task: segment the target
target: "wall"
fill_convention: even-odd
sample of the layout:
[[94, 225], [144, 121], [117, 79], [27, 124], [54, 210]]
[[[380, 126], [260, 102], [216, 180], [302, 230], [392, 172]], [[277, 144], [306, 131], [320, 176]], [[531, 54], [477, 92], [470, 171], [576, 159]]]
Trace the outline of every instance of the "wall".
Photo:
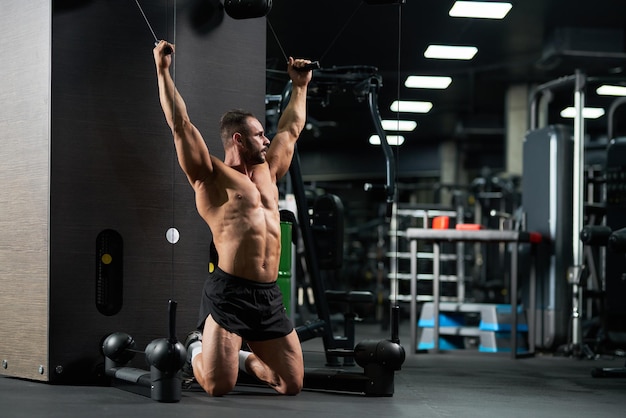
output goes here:
[[[46, 16], [50, 32], [41, 42], [51, 54], [51, 66], [42, 70], [45, 83], [41, 89], [51, 91], [50, 132], [40, 140], [49, 144], [50, 154], [41, 155], [21, 180], [32, 182], [33, 170], [44, 173], [41, 183], [50, 184], [49, 193], [41, 186], [35, 202], [33, 198], [11, 219], [3, 220], [3, 233], [9, 229], [7, 224], [24, 225], [27, 210], [50, 208], [49, 220], [38, 225], [39, 233], [50, 240], [30, 250], [42, 259], [37, 289], [43, 308], [35, 315], [28, 311], [19, 315], [23, 322], [38, 321], [49, 334], [49, 354], [43, 346], [32, 364], [44, 364], [44, 373], [36, 378], [62, 383], [93, 379], [102, 361], [99, 349], [102, 338], [116, 330], [130, 333], [141, 349], [153, 339], [167, 336], [167, 300], [178, 300], [178, 337], [182, 339], [196, 324], [201, 287], [206, 275], [210, 232], [196, 213], [192, 191], [177, 165], [170, 133], [159, 105], [152, 50], [154, 41], [134, 1], [55, 1], [50, 24], [50, 11]], [[216, 10], [197, 8], [210, 2], [180, 1], [174, 19], [173, 2], [143, 2], [144, 10], [158, 36], [176, 42], [174, 79], [187, 104], [191, 118], [203, 133], [210, 150], [222, 158], [222, 148], [218, 136], [219, 115], [231, 107], [245, 107], [259, 115], [264, 111], [265, 77], [265, 21], [261, 19], [235, 21]], [[117, 314], [105, 316], [96, 307], [96, 274], [99, 264], [96, 254], [96, 236], [105, 229], [115, 229], [123, 238], [123, 305]], [[8, 261], [1, 281], [24, 286], [25, 263]], [[22, 346], [25, 338], [9, 336], [0, 343], [0, 356]], [[17, 293], [0, 314], [31, 303]], [[180, 241], [172, 246], [165, 238], [166, 230], [172, 226], [180, 230]], [[32, 157], [11, 152], [10, 166], [19, 166]], [[16, 194], [26, 188], [22, 184], [13, 187]], [[15, 6], [10, 12], [23, 13]], [[141, 358], [137, 365], [146, 366]], [[24, 75], [24, 83], [32, 78]], [[49, 281], [49, 293], [44, 286]]]
[[16, 0], [4, 0], [0, 17], [0, 45], [10, 59], [0, 59], [0, 101], [3, 110], [0, 114], [0, 132], [2, 139], [0, 150], [0, 261], [0, 317], [3, 325], [0, 329], [0, 357], [4, 363], [0, 373], [12, 374], [20, 370], [26, 378], [40, 379], [39, 365], [47, 365], [48, 260], [49, 162], [50, 84], [50, 2], [42, 0], [27, 2]]

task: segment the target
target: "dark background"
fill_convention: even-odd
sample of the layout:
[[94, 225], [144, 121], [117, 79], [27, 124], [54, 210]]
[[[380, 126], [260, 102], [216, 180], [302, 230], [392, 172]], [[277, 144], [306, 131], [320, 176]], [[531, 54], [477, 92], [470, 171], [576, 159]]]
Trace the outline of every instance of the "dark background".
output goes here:
[[[275, 0], [269, 18], [282, 47], [287, 54], [319, 59], [323, 68], [360, 65], [376, 67], [383, 80], [379, 103], [382, 119], [394, 119], [398, 116], [388, 108], [395, 99], [432, 101], [433, 109], [427, 114], [401, 114], [400, 118], [415, 119], [419, 124], [415, 131], [403, 134], [407, 140], [397, 151], [400, 159], [411, 165], [398, 171], [400, 176], [411, 177], [417, 172], [425, 174], [432, 169], [432, 146], [447, 140], [454, 140], [466, 156], [467, 169], [476, 170], [488, 165], [496, 170], [504, 168], [505, 126], [505, 95], [510, 86], [521, 84], [534, 86], [581, 71], [589, 77], [608, 77], [623, 85], [625, 60], [624, 37], [626, 4], [619, 0], [534, 0], [512, 1], [513, 7], [503, 20], [456, 18], [447, 16], [454, 0], [408, 0], [401, 7], [396, 4], [371, 5], [361, 0]], [[362, 173], [365, 166], [376, 172], [374, 161], [366, 156], [379, 150], [366, 142], [375, 131], [363, 103], [333, 97], [325, 108], [311, 102], [310, 117], [319, 122], [319, 127], [304, 134], [300, 142], [300, 152], [315, 154], [318, 160], [330, 160], [332, 165], [342, 165], [337, 177], [348, 172]], [[422, 52], [431, 44], [475, 45], [479, 51], [472, 61], [425, 59]], [[408, 75], [446, 75], [454, 78], [447, 90], [407, 89], [403, 84]], [[572, 124], [571, 120], [562, 119], [558, 114], [562, 108], [573, 105], [573, 88], [558, 91], [550, 105], [549, 123]], [[279, 68], [284, 59], [274, 35], [268, 30], [268, 68]], [[587, 90], [586, 105], [607, 108], [614, 99], [597, 96], [594, 91], [598, 84], [590, 81]], [[597, 120], [587, 122], [588, 133], [594, 139], [606, 136], [607, 115]], [[359, 170], [346, 163], [346, 150], [358, 161], [364, 161]], [[617, 117], [617, 133], [624, 133], [623, 117]], [[269, 82], [268, 89], [276, 92], [280, 87]]]

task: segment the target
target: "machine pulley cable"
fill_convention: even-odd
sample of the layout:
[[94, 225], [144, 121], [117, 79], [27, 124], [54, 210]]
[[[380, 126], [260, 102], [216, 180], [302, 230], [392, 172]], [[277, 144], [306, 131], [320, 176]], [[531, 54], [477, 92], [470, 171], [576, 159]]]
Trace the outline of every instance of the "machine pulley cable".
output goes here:
[[[319, 68], [319, 63], [329, 52], [351, 22], [356, 14], [364, 3], [364, 0], [362, 0], [355, 8], [350, 16], [332, 40], [326, 49], [323, 53], [318, 60], [313, 62], [314, 68], [315, 69]], [[274, 29], [268, 15], [267, 19], [268, 26], [285, 60], [289, 59]]]
[[[401, 56], [402, 34], [402, 7], [400, 3], [398, 6], [398, 16], [397, 63], [397, 83], [396, 100], [400, 103], [401, 75]], [[399, 309], [398, 301], [399, 293], [399, 286], [396, 286], [394, 297], [395, 305], [392, 309]], [[395, 172], [397, 177], [399, 162], [399, 152], [396, 146], [395, 158], [394, 161], [396, 165], [396, 169]], [[395, 269], [396, 273], [398, 270], [398, 249], [396, 244], [396, 252], [393, 261], [396, 264]], [[398, 201], [397, 196], [397, 191], [398, 190], [393, 190], [393, 197], [394, 203], [397, 213], [397, 205]], [[396, 114], [397, 125], [399, 126], [400, 114], [400, 108], [399, 105]], [[396, 226], [395, 233], [395, 241], [398, 242], [399, 236], [398, 228]], [[397, 189], [397, 179], [393, 183], [396, 188]]]
[[[175, 216], [176, 212], [175, 195], [176, 187], [175, 174], [178, 166], [177, 163], [176, 152], [173, 151], [171, 155], [172, 177], [171, 195], [172, 211], [171, 228], [175, 228], [176, 217]], [[171, 95], [172, 99], [172, 118], [175, 120], [177, 110], [176, 107], [176, 53], [171, 53], [171, 62], [173, 85], [174, 90]], [[174, 255], [175, 243], [173, 239], [171, 243], [170, 276], [170, 299], [174, 298], [175, 283], [174, 276]], [[173, 44], [176, 45], [177, 33], [177, 0], [173, 0], [172, 29], [173, 33], [172, 38]]]
[[[171, 191], [172, 213], [171, 226], [166, 233], [167, 240], [171, 243], [170, 274], [170, 300], [174, 295], [174, 244], [176, 244], [179, 238], [178, 230], [175, 227], [175, 188], [176, 186], [175, 175], [177, 168], [177, 160], [173, 151], [171, 160], [172, 168], [172, 186]], [[172, 102], [172, 114], [174, 119], [176, 114], [176, 103], [175, 99], [176, 83], [176, 56], [171, 49], [165, 49], [166, 53], [171, 54], [171, 68], [173, 83], [173, 91], [171, 97], [174, 98]], [[140, 0], [134, 0], [143, 18], [155, 41], [155, 46], [160, 42], [154, 30], [139, 1]], [[172, 7], [172, 30], [173, 32], [172, 43], [176, 45], [177, 21], [177, 1], [173, 0]], [[166, 10], [170, 10], [169, 1], [168, 2]]]

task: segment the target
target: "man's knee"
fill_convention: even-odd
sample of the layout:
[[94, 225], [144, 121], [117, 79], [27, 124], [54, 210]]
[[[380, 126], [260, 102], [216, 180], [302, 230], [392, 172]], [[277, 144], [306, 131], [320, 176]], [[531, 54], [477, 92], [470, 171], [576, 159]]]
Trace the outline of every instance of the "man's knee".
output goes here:
[[285, 395], [293, 396], [297, 395], [301, 392], [303, 387], [301, 383], [300, 385], [291, 385], [287, 387], [285, 391]]
[[214, 397], [219, 397], [227, 394], [231, 392], [235, 387], [236, 381], [232, 382], [228, 381], [205, 381], [202, 386], [206, 393]]
[[285, 395], [289, 395], [292, 396], [297, 395], [302, 391], [303, 387], [303, 379], [294, 379], [296, 380], [284, 382], [284, 387], [281, 393]]
[[222, 396], [232, 391], [237, 383], [237, 373], [228, 372], [216, 374], [214, 373], [205, 373], [194, 368], [194, 373], [197, 381], [207, 394], [214, 396]]

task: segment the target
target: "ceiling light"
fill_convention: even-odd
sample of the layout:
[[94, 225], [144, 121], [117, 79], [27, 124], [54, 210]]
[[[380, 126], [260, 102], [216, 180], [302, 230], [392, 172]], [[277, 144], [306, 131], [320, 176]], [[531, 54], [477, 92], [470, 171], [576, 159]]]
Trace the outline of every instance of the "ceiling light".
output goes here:
[[503, 19], [508, 13], [512, 7], [511, 3], [505, 2], [465, 1], [456, 1], [452, 8], [450, 9], [449, 14], [452, 17], [484, 18], [489, 19]]
[[444, 59], [451, 59], [468, 60], [472, 59], [478, 50], [476, 47], [470, 46], [462, 46], [440, 45], [429, 45], [424, 54], [425, 58]]
[[438, 76], [409, 76], [404, 83], [407, 88], [416, 88], [439, 89], [446, 89], [450, 85], [452, 81], [452, 77]]
[[390, 105], [390, 110], [394, 112], [399, 112], [422, 113], [428, 113], [433, 106], [431, 102], [417, 101], [395, 101]]
[[[386, 136], [387, 142], [390, 145], [398, 146], [403, 144], [405, 139], [403, 136]], [[377, 135], [372, 135], [369, 139], [369, 143], [373, 145], [381, 145], [381, 141], [379, 136]]]
[[382, 126], [385, 131], [413, 131], [417, 126], [417, 122], [408, 120], [382, 120]]
[[610, 85], [601, 85], [596, 91], [597, 95], [618, 96], [626, 96], [626, 87], [622, 86]]
[[[588, 119], [597, 119], [604, 115], [605, 113], [604, 109], [600, 108], [585, 107], [583, 110], [583, 118]], [[569, 107], [562, 110], [560, 114], [562, 118], [574, 118], [576, 113], [575, 107]]]

